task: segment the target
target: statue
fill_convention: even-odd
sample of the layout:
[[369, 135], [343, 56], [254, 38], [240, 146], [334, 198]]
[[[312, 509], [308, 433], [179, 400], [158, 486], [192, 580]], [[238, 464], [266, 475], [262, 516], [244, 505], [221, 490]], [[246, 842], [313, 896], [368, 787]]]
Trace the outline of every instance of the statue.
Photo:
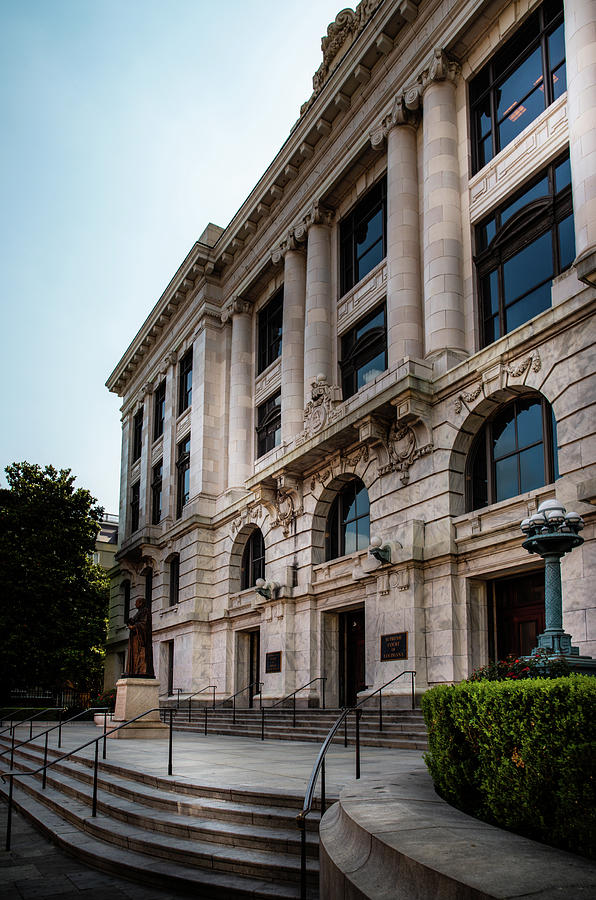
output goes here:
[[137, 611], [126, 623], [129, 630], [129, 636], [127, 666], [125, 677], [131, 677], [154, 678], [152, 650], [152, 628], [151, 611], [144, 599], [138, 598], [135, 604]]

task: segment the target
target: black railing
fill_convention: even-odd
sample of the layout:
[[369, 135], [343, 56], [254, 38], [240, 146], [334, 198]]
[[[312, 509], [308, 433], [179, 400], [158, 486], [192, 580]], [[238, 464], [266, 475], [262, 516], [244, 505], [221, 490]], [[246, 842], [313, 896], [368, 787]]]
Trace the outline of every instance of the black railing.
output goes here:
[[[412, 708], [415, 709], [415, 692], [414, 679], [416, 674], [414, 670], [406, 670], [393, 678], [364, 698], [353, 707], [348, 707], [342, 711], [329, 731], [321, 747], [309, 779], [302, 810], [298, 815], [296, 820], [301, 836], [301, 873], [300, 880], [301, 900], [306, 900], [306, 818], [313, 808], [315, 787], [320, 771], [321, 777], [321, 790], [320, 805], [321, 817], [324, 813], [326, 800], [325, 791], [325, 756], [336, 734], [344, 723], [344, 745], [347, 746], [347, 720], [350, 714], [354, 713], [355, 721], [356, 780], [360, 778], [360, 720], [362, 713], [361, 706], [378, 693], [381, 698], [383, 690], [397, 680], [405, 675], [411, 675], [412, 693]], [[380, 700], [380, 730], [382, 730], [382, 699]]]
[[[233, 717], [233, 724], [236, 724], [236, 697], [249, 691], [249, 703], [257, 693], [259, 697], [259, 705], [262, 709], [262, 689], [263, 683], [259, 681], [254, 681], [224, 700], [216, 706], [211, 707], [213, 711], [217, 709], [225, 709], [232, 701]], [[204, 712], [204, 734], [207, 735], [208, 731], [208, 710], [211, 708], [205, 705]], [[254, 694], [252, 692], [255, 687]]]
[[[30, 771], [11, 771], [1, 773], [1, 778], [4, 783], [9, 779], [8, 807], [5, 850], [10, 850], [13, 797], [13, 783], [15, 777], [35, 776], [42, 772], [42, 789], [46, 789], [46, 773], [48, 769], [90, 746], [95, 744], [92, 804], [92, 818], [97, 816], [98, 773], [99, 759], [99, 742], [103, 740], [103, 758], [106, 759], [106, 738], [118, 731], [154, 712], [160, 713], [160, 708], [156, 707], [146, 711], [112, 728], [108, 731], [105, 730], [105, 719], [103, 733], [69, 752], [60, 756], [48, 763], [47, 758], [47, 733], [44, 758], [44, 765]], [[168, 775], [172, 776], [173, 758], [173, 709], [169, 709]]]
[[[17, 724], [11, 733], [11, 747], [1, 752], [0, 753], [0, 758], [4, 757], [10, 751], [10, 762], [11, 768], [13, 767], [15, 750], [29, 743], [34, 739], [42, 738], [45, 734], [45, 750], [44, 765], [47, 761], [48, 735], [53, 731], [58, 730], [58, 748], [62, 747], [62, 730], [63, 726], [70, 723], [86, 714], [100, 712], [104, 714], [104, 734], [107, 729], [107, 716], [109, 711], [107, 707], [101, 707], [85, 710], [63, 721], [60, 714], [58, 723], [40, 732], [33, 736], [31, 732], [29, 738], [15, 745]], [[105, 758], [105, 741], [104, 743], [104, 760]], [[62, 709], [58, 711], [62, 713]]]
[[265, 740], [265, 715], [266, 709], [272, 709], [279, 706], [291, 698], [293, 702], [293, 722], [292, 727], [296, 728], [296, 695], [301, 691], [318, 681], [322, 682], [322, 708], [325, 709], [325, 689], [326, 677], [317, 677], [297, 689], [274, 703], [268, 707], [261, 706], [261, 740]]
[[12, 734], [14, 729], [22, 725], [30, 724], [30, 739], [33, 735], [33, 724], [36, 719], [48, 712], [52, 712], [61, 714], [64, 710], [64, 708], [51, 707], [44, 708], [26, 707], [16, 711], [27, 711], [30, 709], [37, 709], [38, 711], [32, 715], [23, 719], [15, 720], [13, 717], [9, 726], [0, 731], [0, 735], [5, 734], [8, 730]]
[[207, 685], [201, 689], [189, 695], [186, 699], [188, 702], [188, 721], [190, 724], [191, 720], [192, 699], [202, 693], [208, 690], [212, 690], [212, 701], [211, 708], [215, 709], [216, 705], [216, 695], [217, 685]]

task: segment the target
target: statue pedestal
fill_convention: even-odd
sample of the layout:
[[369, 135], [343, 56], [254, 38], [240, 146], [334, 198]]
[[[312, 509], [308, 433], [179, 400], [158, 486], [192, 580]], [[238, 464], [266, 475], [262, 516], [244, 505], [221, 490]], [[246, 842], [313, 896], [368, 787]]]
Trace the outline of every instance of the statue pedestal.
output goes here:
[[158, 708], [159, 704], [159, 680], [152, 678], [126, 677], [120, 679], [116, 685], [117, 691], [115, 709], [111, 725], [115, 727], [151, 709], [155, 710], [134, 723], [108, 736], [112, 738], [127, 739], [137, 738], [150, 739], [166, 739], [169, 735], [169, 727], [160, 721]]

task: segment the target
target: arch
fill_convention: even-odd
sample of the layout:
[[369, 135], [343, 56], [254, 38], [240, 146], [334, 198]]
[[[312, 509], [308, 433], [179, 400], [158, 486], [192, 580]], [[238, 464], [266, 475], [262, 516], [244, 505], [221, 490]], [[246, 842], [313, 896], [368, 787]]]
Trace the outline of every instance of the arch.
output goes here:
[[[333, 478], [328, 485], [323, 486], [315, 508], [312, 527], [312, 563], [317, 564], [336, 557], [328, 555], [329, 548], [327, 539], [329, 518], [333, 513], [335, 504], [342, 502], [338, 499], [360, 485], [365, 490], [368, 507], [369, 503], [369, 488], [361, 477], [352, 472], [350, 473], [342, 473]], [[370, 523], [367, 531], [370, 537]], [[369, 524], [370, 522], [370, 514], [368, 510]], [[337, 556], [344, 555], [338, 552]]]
[[472, 511], [541, 487], [552, 482], [557, 477], [556, 424], [553, 410], [547, 399], [537, 391], [522, 393], [499, 404], [481, 423], [470, 443], [465, 463], [465, 507], [467, 511]]
[[[252, 536], [259, 534], [262, 542], [262, 546], [265, 556], [267, 547], [267, 535], [258, 524], [253, 522], [244, 524], [239, 530], [234, 539], [230, 553], [229, 570], [229, 594], [237, 593], [247, 588], [243, 587], [242, 568], [244, 555], [251, 540], [255, 541], [258, 539]], [[263, 559], [263, 574], [265, 567], [265, 557]], [[247, 587], [253, 587], [250, 583]]]

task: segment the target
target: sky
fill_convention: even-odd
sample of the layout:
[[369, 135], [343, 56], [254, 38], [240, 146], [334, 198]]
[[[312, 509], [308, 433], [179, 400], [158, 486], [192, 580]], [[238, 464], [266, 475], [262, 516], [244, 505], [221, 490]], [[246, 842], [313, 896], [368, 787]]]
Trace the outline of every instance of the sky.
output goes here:
[[319, 41], [342, 6], [341, 0], [212, 0], [0, 0], [0, 362], [5, 399], [0, 434], [0, 485], [6, 486], [5, 467], [16, 460], [71, 469], [79, 487], [86, 487], [109, 513], [118, 513], [120, 453], [120, 398], [109, 393], [104, 383], [208, 221], [226, 226], [282, 145], [312, 90], [312, 76], [323, 59]]

